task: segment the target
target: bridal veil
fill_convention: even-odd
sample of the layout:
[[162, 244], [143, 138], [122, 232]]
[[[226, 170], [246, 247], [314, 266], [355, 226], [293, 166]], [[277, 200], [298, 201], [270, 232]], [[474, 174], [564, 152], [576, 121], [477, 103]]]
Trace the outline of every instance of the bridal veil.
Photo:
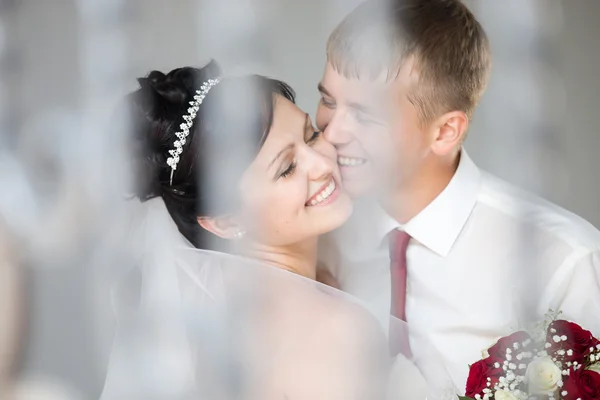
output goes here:
[[[342, 292], [301, 276], [247, 259], [222, 253], [195, 249], [178, 231], [161, 199], [157, 198], [143, 203], [132, 201], [133, 207], [127, 222], [128, 251], [133, 257], [134, 267], [119, 276], [112, 290], [112, 303], [117, 323], [102, 399], [201, 399], [220, 400], [256, 398], [258, 384], [272, 385], [268, 377], [284, 374], [285, 365], [295, 365], [295, 380], [308, 385], [320, 366], [320, 357], [301, 350], [297, 343], [317, 343], [325, 331], [330, 338], [329, 323], [342, 313], [349, 322], [347, 335], [360, 336], [367, 320], [386, 332], [360, 301]], [[433, 346], [407, 349], [409, 328], [406, 323], [390, 317], [393, 335], [387, 340], [402, 351], [390, 371], [370, 369], [369, 374], [381, 374], [379, 381], [390, 399], [455, 399], [457, 393]], [[353, 364], [352, 354], [366, 354], [381, 347], [381, 343], [363, 342], [362, 349], [344, 349], [339, 358], [346, 364]], [[364, 377], [349, 373], [347, 385], [351, 387]], [[321, 375], [327, 385], [327, 371]], [[307, 365], [305, 369], [297, 367], [301, 363]], [[345, 332], [339, 332], [343, 341]], [[356, 364], [363, 361], [357, 357]]]

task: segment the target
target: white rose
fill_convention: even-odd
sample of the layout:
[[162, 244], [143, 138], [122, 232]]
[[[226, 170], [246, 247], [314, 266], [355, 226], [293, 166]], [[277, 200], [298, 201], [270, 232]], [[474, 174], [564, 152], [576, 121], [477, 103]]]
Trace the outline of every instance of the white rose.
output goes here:
[[561, 371], [549, 357], [543, 357], [535, 360], [529, 364], [526, 372], [527, 382], [529, 386], [530, 394], [550, 394], [557, 390], [558, 385], [562, 378]]
[[509, 392], [502, 390], [498, 390], [495, 392], [494, 399], [495, 400], [519, 400], [516, 396]]
[[489, 349], [485, 349], [481, 351], [481, 358], [484, 359], [488, 358], [490, 356], [488, 350]]

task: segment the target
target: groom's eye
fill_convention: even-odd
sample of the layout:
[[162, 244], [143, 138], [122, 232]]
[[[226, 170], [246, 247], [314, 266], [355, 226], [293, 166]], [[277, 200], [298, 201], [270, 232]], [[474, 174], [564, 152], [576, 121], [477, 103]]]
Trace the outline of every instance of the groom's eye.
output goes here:
[[317, 141], [318, 138], [320, 137], [321, 133], [320, 131], [314, 131], [311, 136], [307, 139], [306, 143], [310, 145]]
[[377, 122], [372, 118], [364, 113], [360, 112], [357, 112], [355, 115], [357, 122], [361, 123], [359, 124], [367, 125], [372, 124]]
[[322, 97], [321, 98], [321, 102], [325, 107], [330, 108], [334, 108], [335, 106], [335, 104], [334, 103], [329, 101]]

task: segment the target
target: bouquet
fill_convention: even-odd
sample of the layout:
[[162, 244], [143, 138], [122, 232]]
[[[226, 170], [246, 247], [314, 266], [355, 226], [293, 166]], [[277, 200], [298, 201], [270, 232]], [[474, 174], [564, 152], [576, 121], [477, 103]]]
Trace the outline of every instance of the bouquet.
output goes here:
[[485, 358], [471, 365], [466, 386], [466, 396], [459, 399], [488, 400], [553, 400], [585, 400], [600, 399], [600, 340], [594, 337], [591, 332], [572, 322], [556, 319], [555, 316], [544, 322], [537, 333], [537, 337], [525, 331], [519, 331], [500, 339], [488, 349]]

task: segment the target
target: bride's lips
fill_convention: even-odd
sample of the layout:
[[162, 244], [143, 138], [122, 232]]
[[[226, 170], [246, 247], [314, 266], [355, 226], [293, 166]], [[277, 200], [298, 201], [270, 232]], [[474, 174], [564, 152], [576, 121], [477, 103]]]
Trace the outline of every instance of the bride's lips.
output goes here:
[[313, 196], [312, 195], [304, 205], [308, 207], [317, 206], [323, 206], [332, 203], [339, 195], [340, 191], [339, 186], [332, 176], [329, 181], [322, 186]]

